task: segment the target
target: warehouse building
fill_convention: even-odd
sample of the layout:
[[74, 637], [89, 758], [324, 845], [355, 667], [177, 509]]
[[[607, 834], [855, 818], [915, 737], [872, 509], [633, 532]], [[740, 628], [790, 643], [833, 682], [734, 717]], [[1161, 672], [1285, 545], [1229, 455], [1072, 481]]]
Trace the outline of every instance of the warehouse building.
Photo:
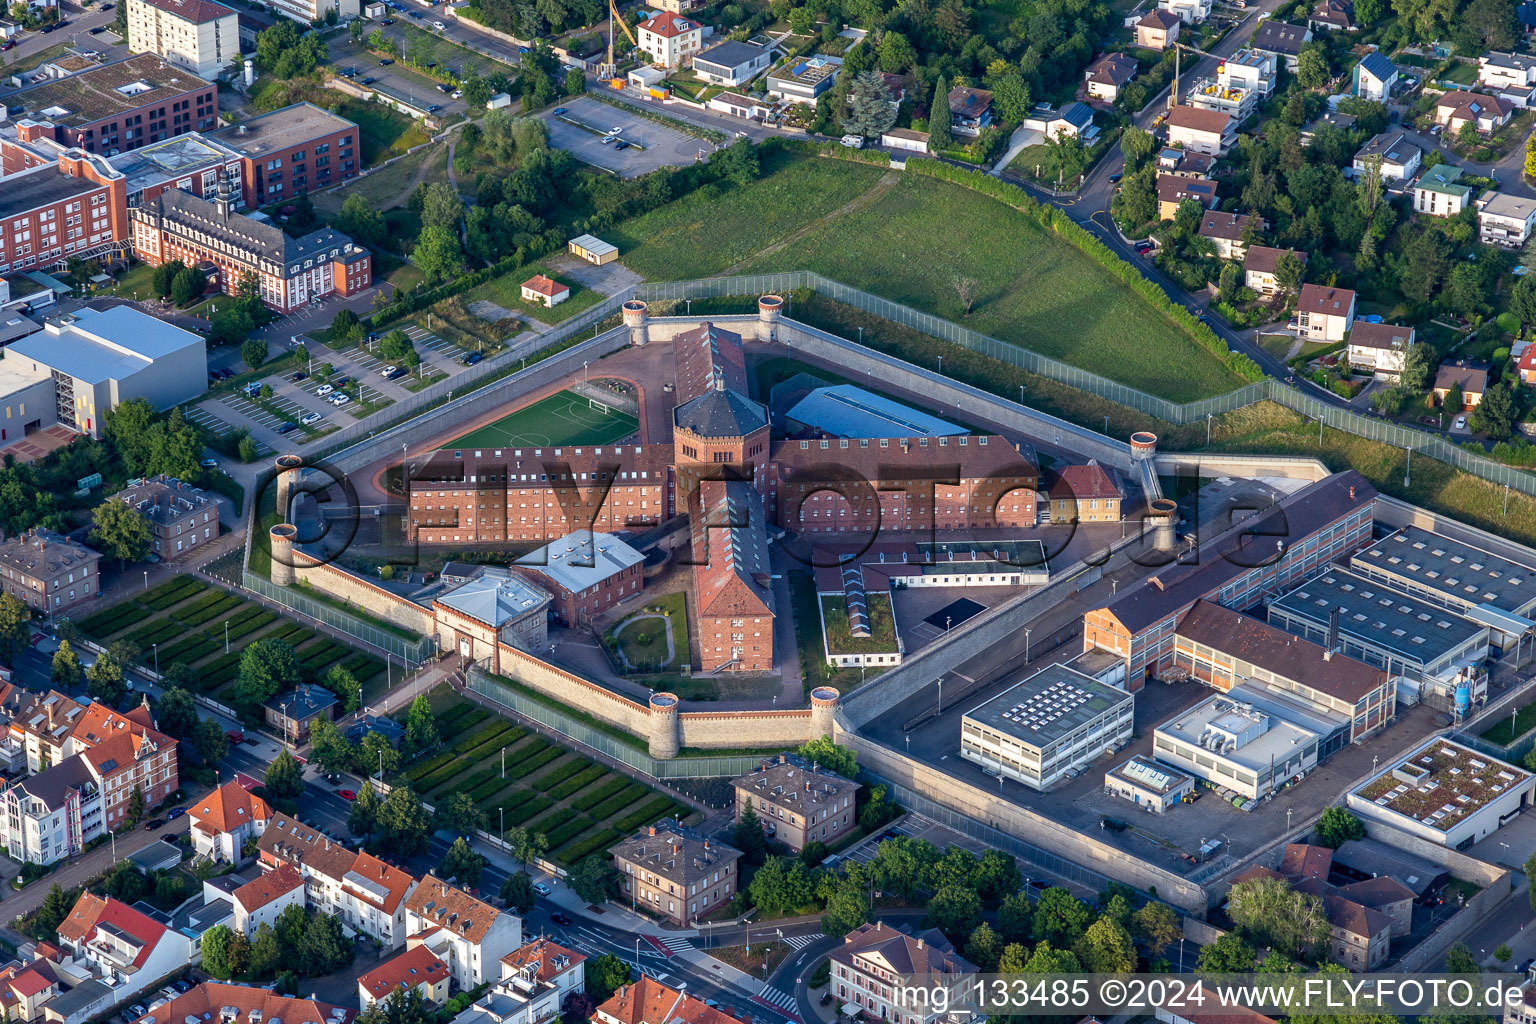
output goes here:
[[1119, 797], [1155, 813], [1164, 813], [1189, 799], [1193, 792], [1195, 780], [1193, 776], [1141, 755], [1135, 755], [1127, 761], [1105, 773], [1104, 786], [1106, 794]]
[[1396, 531], [1355, 555], [1349, 564], [1355, 571], [1390, 582], [1393, 586], [1449, 608], [1474, 621], [1489, 626], [1491, 653], [1524, 664], [1536, 648], [1536, 568], [1414, 526]]
[[1269, 624], [1386, 670], [1394, 680], [1398, 702], [1411, 705], [1423, 701], [1443, 710], [1453, 710], [1457, 689], [1465, 685], [1468, 704], [1462, 712], [1486, 702], [1487, 679], [1483, 664], [1489, 655], [1490, 629], [1441, 606], [1424, 601], [1380, 581], [1334, 567], [1269, 604]]
[[1153, 751], [1155, 758], [1196, 776], [1243, 802], [1258, 800], [1313, 769], [1319, 761], [1320, 733], [1241, 698], [1249, 695], [1240, 688], [1231, 694], [1214, 696], [1155, 728]]
[[1104, 684], [1059, 663], [1043, 668], [997, 696], [978, 705], [962, 717], [961, 756], [992, 774], [1012, 779], [1041, 791], [1063, 778], [1073, 777], [1082, 765], [1129, 742], [1134, 728], [1134, 696]]
[[787, 412], [791, 435], [807, 429], [837, 438], [911, 437], [961, 436], [970, 433], [967, 429], [852, 385], [839, 385], [813, 389]]
[[1431, 739], [1399, 762], [1392, 764], [1347, 794], [1347, 807], [1359, 816], [1389, 825], [1435, 844], [1464, 850], [1495, 831], [1532, 803], [1536, 776], [1448, 739]]

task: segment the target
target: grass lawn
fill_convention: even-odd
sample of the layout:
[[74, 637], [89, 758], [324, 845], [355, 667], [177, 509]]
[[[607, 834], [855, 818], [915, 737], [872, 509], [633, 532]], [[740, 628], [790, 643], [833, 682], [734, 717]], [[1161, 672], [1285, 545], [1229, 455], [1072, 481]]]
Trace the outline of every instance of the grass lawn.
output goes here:
[[[758, 254], [762, 250], [861, 195], [887, 172], [882, 167], [805, 157], [780, 152], [763, 161], [764, 176], [746, 186], [712, 185], [606, 232], [604, 238], [622, 249], [624, 264], [649, 278], [660, 280], [712, 276]], [[796, 247], [794, 266], [807, 265], [807, 254]]]
[[[819, 225], [794, 246], [751, 263], [747, 272], [809, 269], [1145, 391], [1182, 403], [1232, 390], [1244, 383], [1190, 336], [1070, 244], [1052, 237], [1024, 214], [979, 193], [930, 178], [906, 174], [878, 203]], [[968, 318], [953, 283], [962, 276], [977, 282], [973, 311]]]
[[[564, 280], [540, 264], [523, 267], [493, 279], [469, 292], [464, 298], [468, 302], [483, 300], [491, 301], [505, 309], [522, 313], [546, 324], [558, 324], [602, 301], [602, 294], [568, 280]], [[563, 302], [551, 308], [523, 300], [520, 291], [521, 284], [537, 274], [544, 274], [571, 288], [570, 296]]]
[[1271, 334], [1269, 335], [1261, 335], [1258, 340], [1259, 345], [1265, 352], [1278, 359], [1284, 360], [1295, 340], [1293, 336]]
[[897, 638], [889, 594], [871, 593], [866, 595], [868, 603], [870, 637], [856, 637], [851, 635], [845, 597], [820, 595], [821, 608], [826, 630], [828, 646], [832, 654], [867, 654], [896, 652]]
[[[680, 591], [649, 599], [641, 610], [623, 620], [612, 634], [625, 658], [635, 671], [656, 672], [678, 672], [690, 663], [685, 593]], [[667, 647], [663, 635], [663, 624], [653, 616], [664, 616], [673, 641], [673, 653], [671, 659], [666, 657]], [[649, 643], [641, 643], [641, 636], [649, 637]]]
[[771, 972], [790, 954], [791, 948], [788, 944], [780, 941], [757, 943], [750, 946], [734, 946], [708, 949], [708, 955], [756, 978], [762, 978]]
[[1443, 74], [1438, 77], [1442, 80], [1454, 82], [1464, 85], [1474, 85], [1478, 80], [1478, 65], [1473, 63], [1457, 61]]
[[152, 298], [152, 279], [155, 268], [146, 263], [137, 263], [117, 279], [115, 286], [105, 289], [105, 293], [127, 298], [142, 299]]
[[[447, 181], [447, 152], [445, 147], [436, 146], [422, 149], [368, 175], [349, 182], [344, 189], [320, 193], [311, 197], [318, 212], [326, 216], [337, 215], [345, 198], [353, 194], [360, 194], [378, 209], [387, 211], [403, 203], [419, 173], [423, 182]], [[399, 239], [415, 236], [400, 234], [402, 226], [391, 220], [389, 226], [396, 246]]]
[[606, 413], [590, 408], [589, 400], [569, 391], [562, 391], [449, 442], [442, 449], [563, 446], [569, 444], [605, 444], [633, 434], [638, 426], [637, 418], [610, 408]]
[[804, 684], [807, 691], [819, 686], [833, 686], [841, 692], [847, 692], [860, 684], [865, 675], [858, 668], [835, 668], [827, 663], [818, 609], [818, 596], [815, 589], [814, 576], [808, 571], [794, 571], [789, 574], [789, 584], [796, 639]]
[[1536, 727], [1536, 702], [1522, 706], [1514, 717], [1513, 726], [1510, 716], [1502, 717], [1487, 729], [1479, 735], [1492, 743], [1503, 745], [1510, 743], [1513, 739]]

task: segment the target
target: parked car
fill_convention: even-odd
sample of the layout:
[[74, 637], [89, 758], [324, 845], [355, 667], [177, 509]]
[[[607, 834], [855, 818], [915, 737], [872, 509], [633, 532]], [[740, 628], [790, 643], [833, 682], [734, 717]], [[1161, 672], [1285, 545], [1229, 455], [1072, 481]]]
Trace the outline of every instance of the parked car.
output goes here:
[[310, 412], [301, 417], [300, 424], [307, 426], [311, 425], [322, 419], [322, 415], [317, 412]]
[[1454, 429], [1465, 429], [1467, 426], [1467, 418], [1464, 416], [1457, 416], [1454, 422]]
[[398, 370], [398, 366], [392, 364], [382, 368], [379, 372], [382, 377], [389, 378]]
[[338, 389], [343, 388], [353, 382], [350, 376], [344, 375], [343, 376], [332, 378], [331, 384]]
[[308, 379], [309, 375], [306, 371], [298, 371], [291, 374], [290, 379], [291, 381], [296, 383]]
[[173, 821], [187, 813], [185, 809], [186, 808], [178, 807], [170, 810], [166, 816], [167, 821]]
[[446, 84], [439, 83], [436, 88], [443, 93], [448, 94], [452, 92], [452, 87]]
[[320, 385], [316, 390], [315, 394], [319, 397], [324, 397], [334, 392], [336, 388], [329, 383]]
[[352, 801], [356, 799], [356, 791], [349, 789], [342, 789], [337, 791], [337, 795], [343, 799], [348, 801]]
[[864, 145], [864, 137], [859, 135], [849, 134], [841, 137], [840, 144], [847, 148], [862, 149]]
[[201, 460], [200, 465], [202, 468], [212, 470], [217, 469], [219, 465], [217, 460], [210, 458]]
[[286, 421], [276, 428], [276, 432], [283, 435], [289, 434], [298, 429], [298, 425], [292, 421]]
[[370, 85], [376, 82], [378, 80], [372, 76], [367, 76], [361, 79], [362, 84], [366, 85]]
[[540, 882], [535, 882], [532, 887], [538, 895], [547, 897], [551, 894], [552, 890], [547, 884]]
[[613, 136], [617, 136], [624, 130], [620, 127], [612, 127], [606, 134]]
[[472, 366], [483, 360], [483, 356], [477, 352], [475, 353], [468, 353], [459, 360], [464, 366]]
[[563, 115], [567, 112], [567, 108], [563, 107], [556, 107], [552, 112], [552, 116], [559, 116]]
[[330, 399], [331, 403], [339, 407], [350, 403], [351, 399], [348, 395], [339, 392]]
[[13, 48], [17, 45], [15, 40], [8, 40], [2, 45], [0, 45], [0, 50], [8, 50]]
[[621, 139], [620, 139], [615, 142], [614, 150], [624, 150], [630, 147], [631, 143]]
[[173, 987], [175, 987], [179, 993], [184, 994], [190, 991], [193, 984], [185, 979], [179, 979], [173, 983]]
[[385, 67], [393, 64], [394, 60], [391, 58], [383, 58], [378, 61], [378, 66]]
[[442, 107], [438, 104], [431, 104], [426, 108], [428, 113], [434, 113], [438, 112]]
[[1108, 183], [1114, 184], [1120, 182], [1124, 176], [1121, 172], [1117, 172], [1110, 175], [1108, 179]]
[[254, 397], [258, 397], [262, 389], [262, 383], [254, 381], [246, 384], [242, 389], [247, 396]]
[[158, 818], [152, 818], [144, 824], [143, 828], [147, 831], [152, 831], [164, 825], [165, 823], [164, 819]]
[[565, 914], [559, 911], [553, 911], [550, 916], [552, 922], [560, 925], [569, 926], [572, 920]]
[[439, 20], [434, 20], [431, 27], [440, 32], [445, 31], [445, 26], [443, 22]]
[[603, 145], [607, 145], [615, 142], [616, 136], [610, 135], [606, 135], [599, 141]]

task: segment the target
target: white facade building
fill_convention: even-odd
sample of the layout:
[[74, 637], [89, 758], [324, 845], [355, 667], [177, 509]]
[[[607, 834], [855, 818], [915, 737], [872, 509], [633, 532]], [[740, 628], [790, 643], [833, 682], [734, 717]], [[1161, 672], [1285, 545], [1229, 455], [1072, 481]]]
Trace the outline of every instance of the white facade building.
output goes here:
[[128, 48], [134, 52], [151, 52], [208, 80], [216, 78], [221, 70], [240, 57], [240, 49], [237, 11], [215, 0], [127, 0]]

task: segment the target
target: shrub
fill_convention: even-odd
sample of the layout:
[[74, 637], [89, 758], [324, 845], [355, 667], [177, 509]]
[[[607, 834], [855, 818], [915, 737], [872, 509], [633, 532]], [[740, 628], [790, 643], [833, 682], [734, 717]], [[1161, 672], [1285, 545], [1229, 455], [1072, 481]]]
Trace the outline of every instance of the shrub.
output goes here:
[[667, 816], [674, 806], [674, 802], [670, 797], [658, 796], [631, 814], [615, 823], [614, 827], [626, 834], [644, 825], [648, 825]]
[[598, 831], [565, 847], [554, 855], [554, 859], [559, 863], [566, 866], [573, 865], [591, 854], [605, 849], [623, 837], [623, 832], [610, 828]]
[[549, 791], [551, 796], [558, 800], [567, 799], [608, 773], [608, 769], [601, 765], [592, 764], [554, 789]]
[[593, 787], [571, 803], [581, 811], [589, 811], [594, 807], [619, 793], [627, 791], [632, 784], [625, 778], [615, 776], [599, 786]]

